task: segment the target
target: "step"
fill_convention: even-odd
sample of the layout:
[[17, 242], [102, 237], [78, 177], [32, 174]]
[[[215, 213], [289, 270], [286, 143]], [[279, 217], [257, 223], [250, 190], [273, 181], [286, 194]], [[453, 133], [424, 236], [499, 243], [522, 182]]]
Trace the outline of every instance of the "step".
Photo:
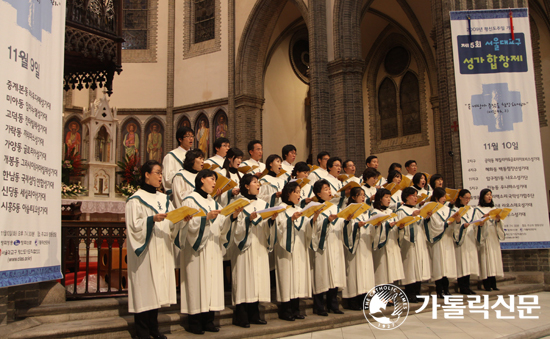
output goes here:
[[[301, 307], [307, 316], [305, 320], [299, 320], [292, 322], [277, 320], [277, 305], [273, 303], [261, 303], [260, 308], [262, 314], [268, 322], [266, 326], [252, 325], [250, 329], [245, 329], [231, 325], [233, 313], [232, 307], [226, 307], [224, 311], [217, 313], [215, 322], [222, 327], [221, 332], [217, 333], [209, 333], [204, 337], [229, 338], [255, 337], [272, 338], [364, 323], [365, 319], [362, 312], [346, 310], [344, 315], [330, 315], [326, 317], [320, 317], [312, 314], [312, 299], [302, 300]], [[133, 331], [133, 315], [126, 314], [122, 316], [91, 317], [84, 319], [65, 321], [61, 323], [43, 323], [37, 326], [11, 334], [7, 338], [14, 339], [49, 338], [79, 338], [83, 339], [98, 338], [130, 338]], [[196, 336], [185, 331], [183, 325], [187, 325], [187, 316], [179, 313], [178, 309], [163, 309], [159, 316], [159, 325], [162, 332], [170, 333], [169, 338], [173, 339], [186, 338], [196, 338]], [[491, 299], [496, 299], [498, 294], [528, 294], [543, 291], [545, 284], [514, 284], [502, 286], [500, 292], [482, 292], [489, 295]], [[422, 304], [411, 304], [411, 311], [418, 309]], [[94, 300], [96, 308], [106, 307]], [[429, 307], [422, 312], [430, 311]]]

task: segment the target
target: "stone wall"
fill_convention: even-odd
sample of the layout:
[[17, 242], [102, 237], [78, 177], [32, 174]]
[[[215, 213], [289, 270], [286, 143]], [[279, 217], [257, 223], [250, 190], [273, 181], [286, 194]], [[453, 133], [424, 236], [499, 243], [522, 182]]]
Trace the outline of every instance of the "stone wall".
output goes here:
[[537, 271], [550, 272], [550, 249], [534, 249], [532, 250], [503, 250], [502, 255], [504, 270], [506, 272]]

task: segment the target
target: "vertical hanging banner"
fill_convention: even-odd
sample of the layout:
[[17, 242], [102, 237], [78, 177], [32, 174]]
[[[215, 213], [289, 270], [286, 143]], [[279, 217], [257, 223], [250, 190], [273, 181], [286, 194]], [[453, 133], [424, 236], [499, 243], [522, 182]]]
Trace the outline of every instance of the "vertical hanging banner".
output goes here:
[[65, 21], [65, 0], [0, 0], [0, 25], [2, 32], [0, 36], [0, 80], [1, 85], [0, 127], [3, 131], [0, 150], [0, 170], [2, 174], [2, 192], [0, 196], [0, 287], [31, 283], [61, 278], [61, 155], [62, 99]]
[[513, 9], [451, 12], [451, 24], [461, 151], [464, 188], [472, 192], [472, 203], [478, 203], [480, 189], [491, 188], [496, 208], [511, 208], [512, 212], [504, 221], [506, 239], [501, 242], [501, 249], [521, 249], [550, 248], [550, 234], [537, 102], [528, 12], [527, 8]]

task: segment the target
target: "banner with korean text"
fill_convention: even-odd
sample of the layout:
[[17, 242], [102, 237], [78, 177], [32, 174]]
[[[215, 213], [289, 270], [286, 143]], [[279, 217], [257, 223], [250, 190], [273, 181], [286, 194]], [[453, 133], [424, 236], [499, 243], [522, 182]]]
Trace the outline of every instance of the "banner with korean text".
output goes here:
[[61, 278], [61, 182], [63, 73], [65, 20], [65, 0], [0, 0], [0, 51], [0, 77], [2, 100], [0, 106], [0, 126], [2, 130], [0, 170], [2, 177], [0, 200], [0, 287], [47, 281]]
[[501, 249], [550, 248], [550, 232], [543, 164], [528, 12], [526, 8], [514, 9], [451, 12], [451, 24], [463, 176], [464, 187], [472, 192], [472, 203], [477, 205], [480, 189], [491, 188], [496, 207], [513, 209], [504, 222], [506, 239], [501, 242]]

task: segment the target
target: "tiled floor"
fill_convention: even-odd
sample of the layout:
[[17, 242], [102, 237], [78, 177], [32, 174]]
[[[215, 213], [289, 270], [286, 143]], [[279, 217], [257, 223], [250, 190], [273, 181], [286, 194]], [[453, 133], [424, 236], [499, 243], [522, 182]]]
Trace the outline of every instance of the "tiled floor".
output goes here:
[[[415, 338], [422, 339], [442, 338], [447, 339], [466, 339], [471, 338], [488, 339], [499, 338], [526, 332], [542, 326], [550, 326], [550, 292], [542, 292], [534, 294], [539, 296], [538, 305], [542, 308], [533, 311], [532, 316], [539, 316], [537, 320], [520, 319], [517, 310], [512, 314], [505, 307], [501, 306], [489, 310], [489, 319], [484, 319], [482, 314], [470, 314], [466, 308], [464, 312], [464, 319], [445, 319], [443, 311], [439, 308], [436, 319], [432, 319], [432, 311], [416, 314], [410, 314], [404, 323], [399, 327], [393, 330], [380, 330], [367, 323], [358, 325], [309, 333], [288, 337], [284, 339], [354, 339], [358, 338], [411, 339]], [[497, 319], [495, 310], [502, 310], [502, 316], [515, 316], [515, 319]], [[495, 300], [489, 302], [490, 307], [494, 306]], [[518, 296], [514, 299], [517, 307]]]

